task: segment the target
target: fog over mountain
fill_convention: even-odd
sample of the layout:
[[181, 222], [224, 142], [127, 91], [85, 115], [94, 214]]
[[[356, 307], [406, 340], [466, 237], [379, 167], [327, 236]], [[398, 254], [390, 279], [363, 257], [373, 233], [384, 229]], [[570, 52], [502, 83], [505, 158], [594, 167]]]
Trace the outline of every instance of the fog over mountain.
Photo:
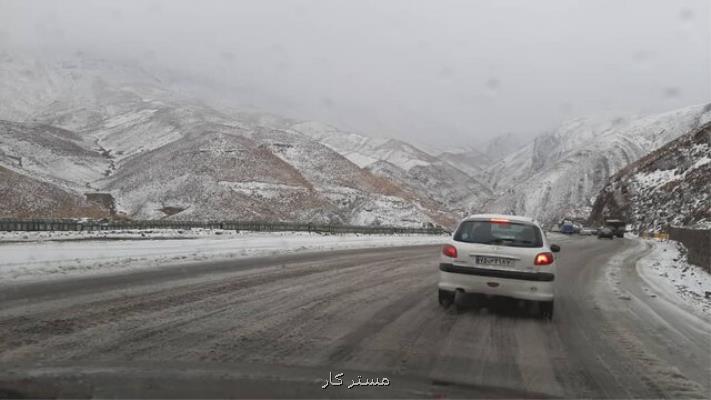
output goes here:
[[167, 85], [195, 95], [206, 102], [244, 110], [270, 112], [294, 119], [319, 121], [376, 138], [396, 138], [415, 145], [445, 151], [483, 147], [488, 139], [509, 133], [529, 140], [543, 132], [552, 131], [563, 121], [580, 116], [599, 115], [619, 116], [657, 113], [707, 101], [711, 97], [709, 11], [708, 1], [587, 1], [449, 1], [375, 0], [133, 1], [4, 1], [0, 1], [0, 51], [16, 54], [20, 51], [42, 56], [83, 54], [147, 69]]

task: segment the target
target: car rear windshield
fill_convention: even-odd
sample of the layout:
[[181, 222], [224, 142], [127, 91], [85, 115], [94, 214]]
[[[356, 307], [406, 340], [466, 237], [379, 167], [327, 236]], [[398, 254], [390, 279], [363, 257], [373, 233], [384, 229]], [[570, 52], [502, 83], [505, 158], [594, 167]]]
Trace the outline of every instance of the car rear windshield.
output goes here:
[[526, 247], [543, 247], [542, 239], [540, 229], [534, 225], [516, 222], [504, 222], [480, 221], [475, 220], [471, 221], [465, 221], [461, 223], [454, 236], [455, 241], [471, 243], [492, 244], [507, 246]]

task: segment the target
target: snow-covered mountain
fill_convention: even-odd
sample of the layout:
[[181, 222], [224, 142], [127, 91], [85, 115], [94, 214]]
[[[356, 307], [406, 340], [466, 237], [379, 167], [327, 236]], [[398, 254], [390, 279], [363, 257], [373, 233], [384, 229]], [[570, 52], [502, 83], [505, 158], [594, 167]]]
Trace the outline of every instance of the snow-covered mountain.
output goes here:
[[525, 146], [527, 142], [525, 138], [509, 133], [490, 138], [483, 146], [472, 146], [465, 148], [441, 153], [438, 157], [458, 169], [474, 177], [484, 175], [489, 168], [494, 164]]
[[438, 155], [439, 159], [447, 163], [453, 167], [463, 172], [472, 177], [481, 175], [484, 169], [490, 166], [492, 160], [484, 153], [473, 149], [469, 149], [464, 151], [458, 152], [452, 151], [444, 152]]
[[[480, 206], [492, 194], [488, 185], [473, 177], [473, 172], [480, 172], [456, 158], [450, 152], [435, 156], [400, 140], [392, 139], [376, 139], [353, 133], [343, 131], [331, 126], [315, 122], [306, 122], [292, 125], [289, 130], [305, 134], [324, 144], [358, 165], [369, 170], [378, 176], [396, 183], [405, 189], [426, 197], [439, 208], [453, 213], [458, 217], [480, 211]], [[461, 165], [464, 169], [457, 168]]]
[[293, 125], [288, 129], [304, 134], [329, 147], [361, 167], [366, 167], [379, 161], [386, 161], [406, 171], [416, 166], [421, 166], [436, 162], [437, 158], [407, 143], [394, 139], [372, 138], [359, 134], [343, 131], [329, 125], [317, 122], [301, 122]]
[[700, 105], [661, 114], [639, 118], [606, 120], [577, 119], [564, 124], [555, 132], [537, 137], [534, 141], [494, 165], [481, 175], [495, 189], [496, 195], [485, 206], [488, 210], [527, 215], [548, 223], [565, 216], [587, 217], [591, 210], [595, 197], [607, 182], [608, 178], [619, 170], [672, 140], [698, 127], [711, 116], [711, 105]]
[[516, 149], [524, 143], [512, 134], [493, 139], [488, 146], [433, 154], [399, 140], [371, 138], [316, 122], [301, 122], [274, 115], [213, 108], [176, 89], [176, 81], [162, 79], [131, 65], [123, 65], [82, 57], [42, 60], [0, 53], [0, 164], [15, 179], [25, 178], [81, 201], [87, 192], [107, 192], [113, 195], [117, 209], [135, 218], [229, 218], [324, 221], [361, 224], [414, 225], [433, 223], [450, 226], [462, 215], [481, 211], [526, 214], [548, 223], [564, 216], [588, 216], [596, 196], [612, 174], [672, 140], [698, 127], [711, 116], [710, 107], [702, 105], [642, 118], [606, 120], [577, 119]]
[[[428, 198], [359, 166], [329, 147], [291, 127], [297, 123], [279, 117], [217, 110], [166, 87], [161, 80], [137, 68], [80, 57], [46, 61], [3, 54], [0, 58], [0, 121], [0, 165], [12, 172], [69, 193], [80, 200], [86, 192], [108, 192], [113, 195], [118, 210], [132, 217], [193, 219], [216, 218], [237, 218], [419, 226], [426, 223], [449, 225], [453, 220], [448, 210], [442, 210]], [[384, 153], [389, 143], [383, 142]]]
[[525, 146], [529, 140], [513, 133], [508, 133], [496, 136], [487, 141], [486, 145], [483, 152], [488, 157], [490, 161], [495, 162], [515, 152]]
[[[684, 135], [626, 167], [613, 176], [598, 196], [590, 219], [598, 224], [610, 216], [626, 218], [637, 230], [656, 230], [668, 225], [685, 226], [699, 225], [707, 228], [711, 227], [711, 122], [707, 122], [701, 127]], [[711, 121], [707, 113], [704, 121]]]

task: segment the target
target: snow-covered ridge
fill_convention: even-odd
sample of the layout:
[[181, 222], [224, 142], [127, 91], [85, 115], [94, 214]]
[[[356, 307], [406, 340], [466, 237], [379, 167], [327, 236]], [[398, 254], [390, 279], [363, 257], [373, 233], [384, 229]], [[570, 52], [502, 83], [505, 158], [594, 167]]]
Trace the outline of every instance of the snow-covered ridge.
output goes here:
[[426, 204], [420, 201], [419, 206], [438, 209], [453, 216], [452, 223], [459, 217], [479, 211], [483, 202], [487, 199], [491, 192], [488, 186], [473, 175], [481, 170], [476, 166], [488, 162], [483, 158], [479, 159], [474, 151], [465, 154], [443, 153], [436, 156], [405, 142], [393, 139], [377, 139], [341, 130], [331, 126], [315, 122], [306, 122], [292, 125], [287, 130], [309, 136], [332, 149], [339, 154], [383, 179], [393, 182], [409, 192], [426, 199]]
[[639, 159], [668, 142], [698, 128], [702, 122], [711, 118], [711, 108], [707, 105], [698, 105], [666, 113], [633, 119], [616, 119], [604, 121], [585, 119], [577, 119], [566, 123], [553, 133], [536, 138], [533, 142], [507, 157], [482, 174], [496, 192], [487, 207], [495, 211], [527, 215], [549, 223], [566, 216], [587, 217], [592, 208], [595, 197], [607, 182], [608, 178], [629, 164]]
[[699, 128], [689, 132], [629, 165], [611, 178], [598, 197], [593, 210], [592, 219], [600, 220], [607, 215], [625, 216], [639, 230], [657, 230], [669, 225], [699, 226], [706, 227], [711, 225], [711, 121]]
[[342, 131], [329, 125], [312, 121], [294, 124], [289, 129], [308, 136], [327, 146], [350, 160], [361, 167], [366, 167], [378, 161], [386, 161], [406, 170], [419, 166], [428, 165], [432, 162], [436, 161], [436, 157], [401, 141], [393, 139], [371, 138], [363, 135]]

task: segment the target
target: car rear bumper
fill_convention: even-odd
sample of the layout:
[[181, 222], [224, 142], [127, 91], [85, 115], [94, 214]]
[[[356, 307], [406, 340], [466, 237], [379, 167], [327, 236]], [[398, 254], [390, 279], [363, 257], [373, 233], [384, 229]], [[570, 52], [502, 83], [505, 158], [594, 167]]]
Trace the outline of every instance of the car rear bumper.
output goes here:
[[449, 264], [440, 264], [440, 272], [439, 289], [453, 291], [460, 289], [468, 293], [474, 293], [508, 297], [525, 300], [540, 301], [551, 301], [554, 297], [553, 284], [555, 276], [551, 273], [537, 273], [506, 271], [468, 267], [460, 267]]

